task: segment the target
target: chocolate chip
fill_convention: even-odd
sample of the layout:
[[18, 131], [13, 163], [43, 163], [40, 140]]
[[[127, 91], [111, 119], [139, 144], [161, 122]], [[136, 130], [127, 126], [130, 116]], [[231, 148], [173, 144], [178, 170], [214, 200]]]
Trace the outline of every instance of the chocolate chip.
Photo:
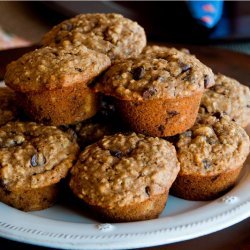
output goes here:
[[217, 90], [217, 85], [215, 85], [211, 87], [208, 89], [216, 92]]
[[167, 112], [168, 116], [167, 119], [170, 118], [171, 118], [179, 114], [180, 113], [174, 110], [173, 111], [169, 111]]
[[191, 66], [182, 62], [180, 62], [179, 65], [181, 69], [182, 74], [183, 73], [189, 70], [190, 68], [191, 70]]
[[221, 119], [222, 118], [222, 114], [220, 112], [216, 112], [212, 115], [218, 119]]
[[147, 186], [145, 188], [145, 192], [149, 197], [150, 195], [150, 188], [151, 187]]
[[75, 70], [79, 72], [83, 72], [84, 71], [80, 68], [75, 68]]
[[204, 78], [204, 87], [207, 88], [209, 87], [210, 83], [210, 79], [208, 75], [205, 75]]
[[37, 153], [35, 154], [31, 157], [31, 161], [30, 162], [32, 167], [41, 166], [42, 166], [46, 163], [46, 159], [44, 155], [41, 153]]
[[110, 150], [110, 153], [111, 155], [120, 159], [123, 155], [123, 153], [121, 151], [117, 150]]
[[149, 88], [144, 91], [142, 95], [144, 99], [148, 99], [153, 96], [157, 93], [157, 89], [153, 87], [151, 87]]
[[211, 163], [208, 159], [204, 159], [203, 161], [202, 159], [203, 166], [206, 170], [210, 168], [211, 167]]
[[133, 79], [135, 80], [139, 80], [144, 76], [145, 72], [145, 70], [143, 66], [141, 66], [134, 68], [132, 71]]
[[161, 133], [162, 135], [164, 133], [165, 127], [164, 125], [160, 125], [158, 128], [158, 129]]
[[247, 108], [250, 108], [250, 105], [246, 105]]

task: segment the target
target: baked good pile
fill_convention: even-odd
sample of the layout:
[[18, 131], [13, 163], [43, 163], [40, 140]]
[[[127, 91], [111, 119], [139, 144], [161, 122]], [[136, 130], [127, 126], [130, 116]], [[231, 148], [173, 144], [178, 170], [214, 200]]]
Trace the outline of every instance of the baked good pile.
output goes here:
[[250, 122], [250, 89], [235, 80], [220, 74], [214, 75], [211, 69], [202, 63], [186, 49], [179, 50], [155, 45], [147, 46], [144, 29], [138, 24], [118, 14], [81, 14], [54, 27], [42, 39], [40, 48], [26, 54], [8, 65], [4, 81], [8, 87], [0, 88], [0, 201], [23, 211], [30, 211], [44, 209], [53, 205], [66, 187], [98, 216], [104, 217], [106, 221], [135, 221], [152, 219], [158, 217], [165, 207], [169, 193], [185, 199], [194, 200], [209, 200], [217, 198], [236, 184], [244, 163], [248, 155], [250, 146], [249, 138], [244, 129]]

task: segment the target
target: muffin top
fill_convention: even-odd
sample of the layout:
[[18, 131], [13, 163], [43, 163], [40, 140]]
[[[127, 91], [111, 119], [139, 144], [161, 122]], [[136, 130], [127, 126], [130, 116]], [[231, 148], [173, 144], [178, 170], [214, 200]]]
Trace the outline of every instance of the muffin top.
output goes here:
[[168, 142], [159, 138], [147, 137], [143, 135], [138, 135], [134, 133], [128, 135], [118, 134], [111, 136], [106, 136], [101, 140], [96, 143], [89, 146], [82, 152], [77, 163], [72, 169], [71, 174], [70, 187], [76, 195], [92, 205], [106, 206], [110, 207], [119, 206], [123, 206], [147, 200], [152, 196], [167, 192], [179, 171], [179, 164], [177, 160], [175, 148]]
[[89, 120], [77, 123], [78, 124], [60, 126], [60, 129], [69, 133], [76, 137], [79, 145], [83, 148], [99, 140], [106, 135], [109, 135], [115, 133], [115, 130], [110, 124], [93, 121], [90, 118]]
[[123, 17], [122, 15], [110, 13], [108, 14], [100, 14], [82, 14], [63, 22], [56, 26], [43, 37], [42, 42], [43, 45], [48, 45], [53, 46], [64, 43], [66, 41], [75, 44], [83, 44], [89, 48], [105, 54], [109, 56], [111, 60], [133, 57], [139, 55], [146, 44], [146, 36], [143, 28], [135, 22]]
[[140, 101], [148, 99], [168, 98], [172, 98], [190, 96], [195, 93], [204, 91], [204, 88], [211, 86], [214, 80], [212, 70], [205, 66], [194, 56], [178, 50], [174, 48], [170, 48], [153, 46], [145, 49], [144, 53], [136, 58], [121, 61], [110, 67], [96, 87], [96, 91], [104, 92], [104, 94], [113, 96], [119, 99]]
[[18, 118], [17, 110], [15, 100], [15, 95], [13, 91], [12, 91], [8, 88], [4, 87], [0, 87], [0, 126], [4, 125], [5, 124], [10, 121], [17, 120]]
[[25, 123], [19, 122], [10, 122], [0, 128], [0, 186], [9, 191], [22, 189], [41, 188], [59, 182], [61, 178], [65, 177], [68, 171], [72, 166], [78, 152], [78, 146], [70, 136], [55, 127], [39, 125], [32, 122]]
[[230, 117], [217, 113], [213, 116], [209, 115], [199, 115], [195, 125], [189, 130], [180, 135], [179, 141], [177, 143], [177, 153], [181, 166], [180, 175], [190, 175], [194, 174], [198, 175], [207, 176], [217, 175], [221, 173], [241, 166], [245, 160], [249, 152], [250, 143], [249, 142], [249, 138], [244, 129], [230, 119]]
[[92, 81], [94, 77], [98, 75], [110, 65], [110, 59], [105, 55], [89, 49], [83, 45], [74, 46], [68, 45], [67, 46], [55, 47], [44, 47], [28, 53], [22, 56], [22, 57], [8, 65], [5, 77], [5, 83], [14, 90], [23, 92], [27, 92], [57, 89], [73, 86], [79, 83], [88, 85]]
[[202, 98], [201, 103], [201, 107], [199, 112], [203, 114], [207, 113], [212, 114], [218, 112], [226, 114], [234, 121], [245, 128], [249, 124], [250, 120], [250, 91], [248, 87], [241, 84], [237, 81], [224, 75], [220, 74], [215, 77], [215, 85], [205, 92]]

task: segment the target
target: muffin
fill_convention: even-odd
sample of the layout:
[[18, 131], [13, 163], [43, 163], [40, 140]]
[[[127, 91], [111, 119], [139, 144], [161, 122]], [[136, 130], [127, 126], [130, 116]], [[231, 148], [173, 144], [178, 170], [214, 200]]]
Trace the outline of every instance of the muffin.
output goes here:
[[146, 38], [144, 30], [141, 26], [119, 14], [107, 13], [109, 14], [102, 14], [82, 14], [68, 20], [66, 20], [56, 26], [44, 36], [41, 43], [45, 46], [57, 46], [64, 43], [82, 44], [91, 49], [100, 52], [109, 56], [112, 61], [132, 57], [138, 56], [146, 45]]
[[194, 200], [210, 200], [218, 197], [234, 186], [238, 178], [249, 151], [249, 138], [244, 129], [234, 122], [227, 116], [221, 115], [217, 113], [213, 116], [209, 115], [205, 116], [199, 116], [196, 123], [191, 129], [180, 135], [180, 137], [177, 143], [177, 154], [181, 169], [172, 187], [172, 193], [177, 196], [185, 199]]
[[161, 137], [170, 136], [183, 132], [188, 129], [194, 124], [198, 111], [201, 97], [205, 88], [211, 86], [214, 80], [212, 71], [193, 56], [184, 52], [171, 48], [152, 47], [151, 53], [144, 52], [144, 54], [135, 58], [120, 62], [110, 67], [98, 82], [95, 87], [95, 91], [114, 97], [117, 109], [125, 122], [127, 122], [134, 131], [148, 135]]
[[78, 161], [72, 169], [69, 185], [74, 194], [96, 211], [110, 221], [131, 221], [146, 220], [156, 218], [164, 208], [167, 200], [169, 189], [176, 177], [179, 171], [179, 167], [174, 146], [165, 140], [132, 133], [128, 135], [118, 134], [111, 136], [106, 136], [101, 140], [96, 143], [89, 146], [81, 153]]
[[18, 113], [16, 106], [16, 101], [15, 94], [11, 89], [4, 87], [0, 87], [0, 126], [1, 126], [7, 123], [7, 122], [16, 120], [19, 118]]
[[41, 48], [26, 54], [17, 60], [11, 63], [7, 67], [7, 71], [5, 77], [5, 83], [16, 92], [19, 104], [30, 117], [36, 122], [53, 125], [61, 125], [75, 123], [90, 118], [97, 112], [98, 106], [98, 97], [87, 87], [96, 77], [110, 65], [110, 59], [105, 55], [88, 49], [82, 45], [77, 46], [51, 47]]
[[99, 140], [106, 135], [114, 134], [115, 132], [115, 128], [113, 128], [111, 124], [106, 123], [97, 121], [92, 119], [91, 119], [72, 125], [64, 126], [60, 126], [59, 128], [64, 131], [70, 134], [77, 139], [77, 141], [81, 148], [83, 148]]
[[240, 126], [245, 127], [250, 123], [250, 92], [249, 87], [241, 84], [236, 80], [221, 74], [215, 76], [215, 85], [205, 92], [201, 100], [201, 106], [199, 112], [202, 114], [213, 114], [219, 112], [227, 115], [234, 121], [240, 125]]
[[54, 204], [58, 196], [59, 190], [59, 183], [61, 179], [65, 177], [76, 159], [79, 148], [75, 141], [72, 141], [70, 136], [55, 127], [40, 125], [30, 122], [26, 123], [20, 122], [10, 122], [0, 128], [0, 201], [21, 210], [26, 211], [41, 210], [49, 207]]

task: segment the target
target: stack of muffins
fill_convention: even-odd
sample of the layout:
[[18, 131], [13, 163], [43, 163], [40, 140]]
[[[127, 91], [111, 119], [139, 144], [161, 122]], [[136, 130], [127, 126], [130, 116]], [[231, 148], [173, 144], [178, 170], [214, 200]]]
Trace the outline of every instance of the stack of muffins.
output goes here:
[[5, 80], [6, 85], [10, 88], [0, 88], [0, 201], [25, 211], [44, 209], [53, 205], [62, 189], [62, 180], [67, 176], [67, 183], [73, 194], [108, 221], [134, 221], [156, 218], [164, 209], [169, 192], [185, 199], [198, 200], [209, 200], [220, 196], [236, 183], [244, 162], [249, 152], [249, 138], [244, 129], [249, 124], [250, 110], [250, 89], [231, 78], [221, 75], [215, 76], [210, 68], [203, 64], [187, 50], [155, 46], [146, 46], [146, 37], [143, 28], [136, 23], [118, 14], [83, 14], [67, 20], [56, 26], [43, 37], [40, 48], [25, 55], [8, 65]]

